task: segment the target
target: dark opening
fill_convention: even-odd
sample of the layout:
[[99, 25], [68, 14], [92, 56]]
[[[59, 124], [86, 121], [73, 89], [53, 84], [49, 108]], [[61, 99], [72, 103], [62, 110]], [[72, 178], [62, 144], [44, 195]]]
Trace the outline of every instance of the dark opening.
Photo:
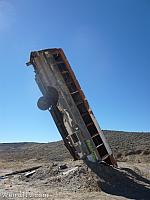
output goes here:
[[101, 158], [108, 154], [108, 153], [104, 145], [104, 144], [96, 149], [98, 150], [98, 151]]
[[75, 84], [74, 83], [70, 83], [68, 86], [68, 88], [71, 94], [72, 93], [74, 92], [77, 91], [77, 88]]
[[60, 55], [61, 54], [53, 54], [53, 56], [56, 62], [57, 61], [63, 61]]
[[84, 124], [88, 124], [93, 122], [91, 117], [90, 116], [88, 112], [87, 113], [87, 114], [82, 117], [84, 122], [86, 123]]
[[111, 162], [110, 156], [105, 159], [104, 160], [107, 164], [112, 165], [112, 160]]
[[72, 80], [69, 73], [62, 74], [63, 77], [65, 82], [67, 83], [65, 84], [68, 84], [72, 82]]
[[59, 68], [59, 69], [61, 72], [68, 71], [68, 70], [65, 64], [64, 63], [60, 63], [58, 64], [57, 64]]
[[82, 101], [82, 98], [79, 93], [75, 93], [71, 95], [73, 96], [72, 97], [76, 104], [82, 103], [83, 99]]
[[96, 146], [97, 146], [103, 143], [102, 139], [101, 139], [100, 135], [95, 135], [97, 136], [93, 137], [93, 141]]
[[97, 132], [98, 134], [98, 131], [95, 125], [91, 124], [93, 125], [88, 126], [87, 128], [90, 133], [91, 136], [94, 136]]
[[83, 103], [79, 105], [77, 105], [77, 106], [79, 110], [80, 114], [83, 114], [87, 112], [87, 109]]

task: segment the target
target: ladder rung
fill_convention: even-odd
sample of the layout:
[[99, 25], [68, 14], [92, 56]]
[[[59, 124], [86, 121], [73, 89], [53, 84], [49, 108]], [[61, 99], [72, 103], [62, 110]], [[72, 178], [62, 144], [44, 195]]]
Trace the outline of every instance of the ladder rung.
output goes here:
[[63, 74], [68, 73], [70, 72], [66, 71], [62, 71], [61, 73]]
[[92, 122], [88, 124], [85, 125], [88, 127], [92, 125], [94, 125], [94, 123]]
[[61, 60], [62, 61], [55, 61], [54, 63], [55, 65], [59, 64], [63, 64], [65, 63]]
[[95, 137], [100, 134], [98, 133], [96, 133], [96, 134], [91, 137], [93, 138]]
[[87, 115], [91, 115], [87, 112], [80, 115], [83, 117]]
[[105, 155], [102, 159], [103, 160], [107, 159], [109, 156], [109, 154]]
[[75, 102], [77, 106], [83, 104], [83, 102], [79, 102], [77, 103]]
[[80, 91], [76, 91], [69, 94], [72, 94], [70, 95], [78, 93]]
[[102, 143], [97, 146], [95, 147], [98, 148], [104, 144], [105, 143]]

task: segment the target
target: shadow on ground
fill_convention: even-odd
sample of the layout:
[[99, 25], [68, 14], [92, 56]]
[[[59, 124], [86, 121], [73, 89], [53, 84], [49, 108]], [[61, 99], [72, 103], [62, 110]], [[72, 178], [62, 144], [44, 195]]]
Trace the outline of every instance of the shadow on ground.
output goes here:
[[140, 200], [149, 200], [150, 198], [150, 189], [147, 188], [148, 185], [150, 185], [150, 181], [148, 179], [144, 178], [132, 170], [128, 168], [116, 169], [112, 167], [102, 164], [96, 164], [88, 161], [86, 163], [91, 170], [97, 174], [100, 179], [99, 181], [99, 185], [102, 190], [103, 191], [109, 194], [126, 197], [126, 198]]

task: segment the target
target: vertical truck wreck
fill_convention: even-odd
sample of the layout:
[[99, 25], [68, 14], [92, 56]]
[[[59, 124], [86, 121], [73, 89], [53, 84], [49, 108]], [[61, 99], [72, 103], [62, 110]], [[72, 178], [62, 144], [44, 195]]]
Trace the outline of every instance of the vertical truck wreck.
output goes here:
[[43, 96], [38, 99], [37, 106], [42, 110], [48, 110], [51, 114], [59, 131], [61, 135], [65, 145], [75, 160], [78, 159], [89, 160], [93, 162], [98, 161], [103, 161], [112, 166], [117, 166], [116, 162], [114, 158], [111, 150], [104, 136], [102, 131], [99, 126], [79, 84], [62, 49], [54, 48], [31, 52], [30, 60], [26, 65], [33, 65], [35, 73], [35, 79], [38, 86]]

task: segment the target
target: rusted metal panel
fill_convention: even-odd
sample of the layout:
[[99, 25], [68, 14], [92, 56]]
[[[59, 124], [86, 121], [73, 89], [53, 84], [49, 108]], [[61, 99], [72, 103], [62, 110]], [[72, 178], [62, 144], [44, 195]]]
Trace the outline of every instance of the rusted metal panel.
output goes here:
[[47, 109], [49, 110], [64, 141], [64, 142], [74, 159], [88, 159], [94, 161], [104, 161], [111, 165], [116, 166], [116, 162], [114, 158], [111, 150], [90, 107], [82, 90], [79, 83], [76, 78], [74, 73], [71, 68], [69, 63], [62, 49], [58, 49], [49, 49], [33, 52], [31, 54], [30, 58], [30, 62], [33, 66], [35, 71], [35, 79], [43, 95], [43, 97], [39, 99], [38, 103], [38, 107], [44, 110]]

